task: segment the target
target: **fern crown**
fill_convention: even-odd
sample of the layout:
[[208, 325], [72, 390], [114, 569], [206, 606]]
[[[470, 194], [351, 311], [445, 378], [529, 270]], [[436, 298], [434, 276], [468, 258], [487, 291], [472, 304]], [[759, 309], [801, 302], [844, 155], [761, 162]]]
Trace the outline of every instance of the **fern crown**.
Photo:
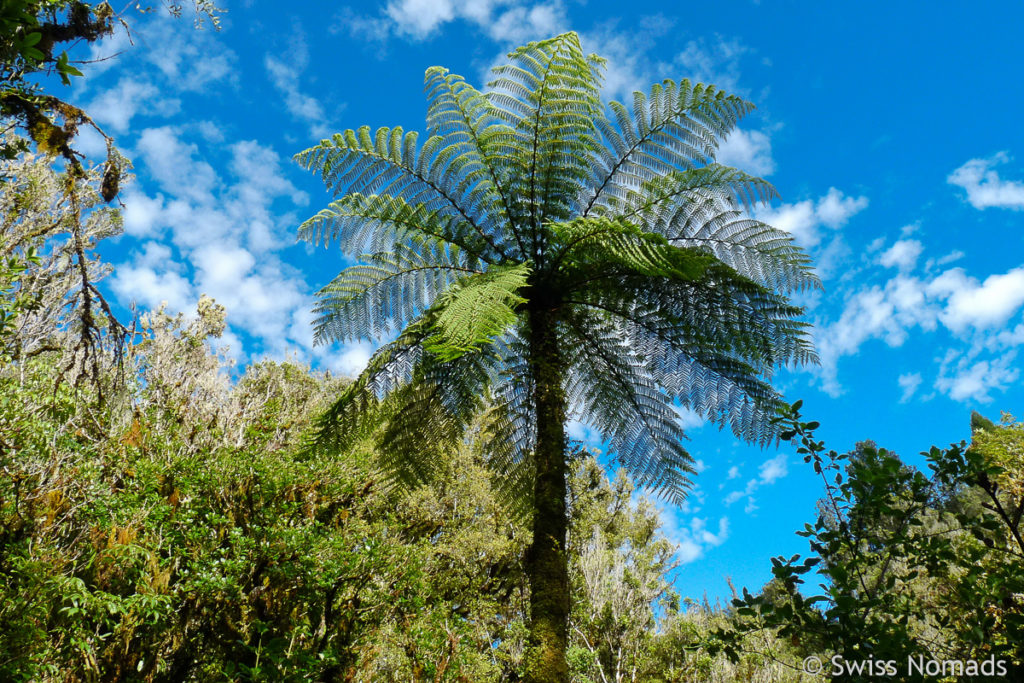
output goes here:
[[492, 465], [513, 496], [522, 495], [534, 442], [531, 373], [525, 356], [526, 310], [535, 305], [556, 312], [558, 345], [564, 356], [564, 390], [571, 417], [591, 423], [607, 438], [614, 457], [639, 482], [678, 502], [687, 490], [692, 460], [683, 447], [678, 409], [689, 408], [749, 441], [765, 443], [775, 436], [770, 421], [781, 399], [768, 382], [776, 366], [816, 361], [799, 308], [789, 302], [787, 294], [820, 285], [804, 252], [782, 231], [748, 217], [743, 210], [776, 194], [766, 181], [714, 162], [717, 146], [752, 105], [713, 86], [667, 80], [633, 96], [632, 106], [601, 102], [602, 59], [584, 54], [574, 32], [516, 49], [483, 92], [439, 66], [426, 71], [425, 89], [429, 104], [425, 136], [395, 128], [345, 130], [296, 156], [301, 165], [320, 174], [337, 199], [301, 226], [300, 237], [315, 243], [337, 242], [345, 252], [363, 255], [320, 291], [315, 323], [317, 341], [391, 338], [321, 420], [315, 444], [339, 449], [365, 436], [376, 440], [388, 470], [407, 482], [430, 477], [433, 461], [478, 418]]

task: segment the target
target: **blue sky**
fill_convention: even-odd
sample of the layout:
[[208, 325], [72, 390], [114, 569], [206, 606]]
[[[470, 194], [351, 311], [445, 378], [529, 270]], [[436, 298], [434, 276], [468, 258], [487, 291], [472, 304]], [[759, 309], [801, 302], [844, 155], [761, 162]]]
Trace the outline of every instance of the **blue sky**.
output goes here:
[[[838, 451], [870, 438], [918, 463], [917, 452], [968, 437], [969, 411], [1023, 413], [1018, 356], [1024, 343], [1024, 147], [1018, 31], [1024, 20], [1021, 3], [918, 5], [722, 1], [689, 6], [634, 0], [628, 4], [583, 0], [390, 0], [350, 4], [227, 2], [221, 33], [151, 14], [132, 18], [132, 41], [123, 33], [79, 57], [120, 56], [92, 65], [72, 93], [133, 159], [137, 178], [124, 192], [126, 234], [101, 250], [116, 267], [105, 288], [120, 304], [190, 311], [202, 292], [228, 307], [230, 354], [240, 363], [265, 356], [298, 358], [338, 372], [357, 373], [372, 349], [367, 345], [312, 347], [310, 306], [315, 292], [345, 264], [339, 253], [295, 244], [295, 227], [327, 202], [326, 190], [289, 158], [331, 132], [366, 124], [422, 129], [426, 109], [422, 85], [424, 69], [441, 64], [479, 84], [511, 47], [570, 29], [580, 33], [585, 49], [609, 58], [605, 95], [619, 100], [664, 78], [689, 78], [717, 84], [753, 101], [759, 107], [724, 144], [718, 160], [769, 178], [782, 196], [756, 216], [792, 233], [815, 259], [826, 290], [803, 298], [823, 364], [777, 375], [777, 383], [790, 400], [805, 399], [804, 414], [823, 423], [819, 434]], [[664, 507], [665, 530], [680, 547], [677, 586], [684, 595], [727, 596], [726, 577], [754, 589], [770, 578], [768, 557], [805, 551], [804, 541], [792, 533], [813, 517], [821, 483], [788, 449], [759, 451], [685, 414], [691, 452], [702, 466], [694, 493], [681, 510]], [[81, 146], [101, 159], [98, 138], [85, 136]], [[593, 438], [584, 425], [574, 424], [573, 434]]]

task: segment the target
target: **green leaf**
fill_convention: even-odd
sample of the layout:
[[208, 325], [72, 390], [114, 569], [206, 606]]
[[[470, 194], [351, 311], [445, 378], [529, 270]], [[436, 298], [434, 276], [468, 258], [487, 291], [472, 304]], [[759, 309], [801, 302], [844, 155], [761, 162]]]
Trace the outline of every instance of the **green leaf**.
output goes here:
[[434, 354], [444, 361], [454, 360], [468, 352], [479, 350], [482, 346], [488, 344], [515, 322], [517, 318], [515, 307], [527, 300], [518, 293], [526, 286], [531, 269], [527, 263], [511, 266], [492, 266], [487, 272], [470, 276], [453, 286], [440, 297], [437, 306], [438, 312], [434, 325], [434, 333], [424, 341], [424, 349]]

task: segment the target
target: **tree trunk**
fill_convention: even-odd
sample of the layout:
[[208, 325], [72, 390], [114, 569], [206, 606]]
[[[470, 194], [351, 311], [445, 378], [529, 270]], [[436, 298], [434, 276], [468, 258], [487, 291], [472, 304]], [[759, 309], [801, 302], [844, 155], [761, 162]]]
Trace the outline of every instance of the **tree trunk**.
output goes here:
[[555, 312], [539, 306], [529, 311], [529, 360], [534, 381], [537, 439], [535, 458], [533, 536], [526, 563], [526, 571], [530, 586], [530, 621], [523, 680], [527, 683], [568, 683], [568, 669], [566, 660], [569, 608], [569, 587], [566, 549], [567, 521], [566, 441], [564, 429], [566, 409], [562, 380], [562, 359], [557, 339]]

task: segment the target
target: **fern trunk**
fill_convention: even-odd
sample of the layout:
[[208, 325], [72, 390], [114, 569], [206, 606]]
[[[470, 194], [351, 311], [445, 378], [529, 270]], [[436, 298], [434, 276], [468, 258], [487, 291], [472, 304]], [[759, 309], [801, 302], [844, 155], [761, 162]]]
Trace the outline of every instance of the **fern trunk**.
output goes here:
[[526, 570], [530, 585], [530, 621], [523, 680], [527, 683], [565, 683], [569, 680], [566, 654], [570, 601], [566, 546], [567, 524], [566, 438], [564, 428], [566, 416], [562, 361], [557, 339], [555, 311], [542, 306], [531, 306], [529, 313], [529, 359], [534, 381], [537, 438], [535, 460], [533, 536], [527, 559]]

